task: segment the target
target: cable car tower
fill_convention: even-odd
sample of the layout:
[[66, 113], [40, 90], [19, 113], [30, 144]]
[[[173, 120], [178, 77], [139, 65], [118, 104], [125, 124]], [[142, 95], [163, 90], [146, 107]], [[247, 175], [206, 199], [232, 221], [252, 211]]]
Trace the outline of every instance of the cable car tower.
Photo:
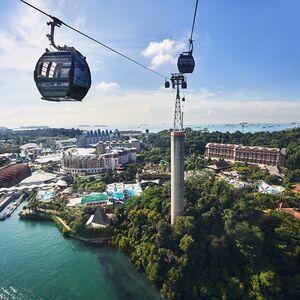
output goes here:
[[[176, 217], [184, 214], [184, 162], [185, 152], [184, 148], [185, 138], [185, 134], [183, 126], [183, 120], [182, 101], [186, 100], [180, 96], [180, 89], [187, 89], [187, 82], [184, 74], [189, 73], [193, 73], [195, 65], [195, 62], [192, 54], [193, 52], [193, 39], [192, 39], [196, 15], [198, 3], [198, 0], [196, 0], [192, 29], [189, 41], [189, 51], [181, 53], [177, 62], [179, 73], [172, 74], [170, 79], [173, 89], [176, 89], [176, 94], [173, 131], [171, 133], [171, 226], [176, 222]], [[170, 87], [170, 82], [166, 80], [165, 85], [166, 89]]]
[[174, 224], [177, 216], [183, 215], [184, 211], [184, 147], [185, 135], [183, 125], [183, 116], [182, 105], [181, 101], [186, 100], [180, 96], [180, 88], [184, 89], [187, 87], [186, 80], [185, 76], [180, 73], [174, 73], [170, 79], [172, 84], [172, 88], [176, 90], [176, 95], [174, 117], [173, 131], [171, 133], [171, 224]]

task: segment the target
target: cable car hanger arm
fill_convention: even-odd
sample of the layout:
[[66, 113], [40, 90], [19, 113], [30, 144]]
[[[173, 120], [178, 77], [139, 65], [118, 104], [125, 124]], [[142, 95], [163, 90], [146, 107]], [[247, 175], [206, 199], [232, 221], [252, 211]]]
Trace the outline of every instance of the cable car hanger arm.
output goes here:
[[58, 19], [56, 17], [54, 21], [47, 22], [47, 25], [51, 25], [51, 33], [49, 34], [47, 34], [47, 36], [50, 42], [50, 45], [54, 47], [56, 50], [61, 51], [69, 49], [70, 48], [65, 45], [64, 47], [55, 44], [54, 38], [55, 26], [60, 27], [62, 23], [60, 23], [62, 22]]

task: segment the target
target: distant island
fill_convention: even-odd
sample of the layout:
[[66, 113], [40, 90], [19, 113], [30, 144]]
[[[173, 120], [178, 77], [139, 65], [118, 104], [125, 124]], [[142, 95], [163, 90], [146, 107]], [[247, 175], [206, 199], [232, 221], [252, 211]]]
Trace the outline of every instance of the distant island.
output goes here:
[[51, 128], [49, 126], [20, 126], [20, 129], [44, 129]]

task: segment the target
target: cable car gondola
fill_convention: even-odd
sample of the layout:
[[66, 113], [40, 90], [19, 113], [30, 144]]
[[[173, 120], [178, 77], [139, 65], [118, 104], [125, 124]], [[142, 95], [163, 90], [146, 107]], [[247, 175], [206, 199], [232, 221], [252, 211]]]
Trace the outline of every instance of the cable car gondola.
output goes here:
[[179, 72], [183, 74], [188, 73], [193, 73], [194, 67], [195, 67], [195, 63], [194, 59], [192, 55], [192, 51], [188, 51], [190, 52], [184, 52], [181, 54], [180, 55], [177, 62], [177, 65]]
[[54, 101], [58, 102], [65, 101], [82, 101], [91, 86], [91, 73], [85, 57], [78, 51], [74, 48], [65, 46], [63, 47], [57, 46], [54, 42], [54, 27], [62, 25], [58, 19], [53, 22], [46, 23], [51, 25], [51, 34], [47, 35], [50, 41], [50, 44], [58, 51], [49, 51], [47, 48], [46, 51], [37, 62], [34, 73], [34, 79], [37, 87], [42, 96], [42, 100]]

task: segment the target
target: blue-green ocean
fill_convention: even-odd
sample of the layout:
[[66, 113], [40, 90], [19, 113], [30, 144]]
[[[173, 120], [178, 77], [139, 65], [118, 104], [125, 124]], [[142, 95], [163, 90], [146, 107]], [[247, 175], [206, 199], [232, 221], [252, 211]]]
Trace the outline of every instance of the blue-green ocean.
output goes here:
[[127, 257], [118, 251], [108, 248], [91, 248], [75, 240], [64, 238], [54, 224], [46, 222], [19, 221], [18, 213], [21, 208], [19, 207], [10, 218], [0, 223], [0, 299], [22, 299], [26, 300], [45, 299], [99, 299], [103, 300], [126, 299], [161, 299], [157, 290], [151, 287], [148, 281], [133, 269]]

